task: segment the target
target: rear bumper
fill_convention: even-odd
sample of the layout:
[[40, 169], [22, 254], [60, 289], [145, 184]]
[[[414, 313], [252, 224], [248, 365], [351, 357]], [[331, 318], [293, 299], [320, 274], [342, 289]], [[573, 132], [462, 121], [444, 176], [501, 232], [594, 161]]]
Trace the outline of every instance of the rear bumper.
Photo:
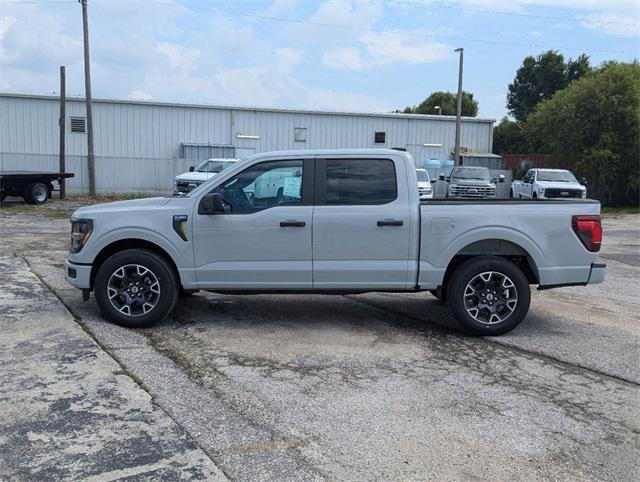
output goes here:
[[589, 277], [587, 284], [596, 284], [601, 283], [605, 280], [606, 276], [606, 264], [602, 263], [591, 263], [591, 269]]
[[91, 265], [77, 264], [72, 262], [67, 259], [64, 264], [65, 274], [65, 279], [72, 285], [77, 288], [84, 289], [91, 289]]
[[597, 284], [601, 283], [605, 280], [606, 276], [606, 264], [600, 263], [592, 263], [589, 270], [589, 274], [586, 282], [570, 282], [554, 284], [542, 285], [538, 286], [538, 290], [544, 290], [562, 287], [573, 286], [585, 286], [589, 284]]

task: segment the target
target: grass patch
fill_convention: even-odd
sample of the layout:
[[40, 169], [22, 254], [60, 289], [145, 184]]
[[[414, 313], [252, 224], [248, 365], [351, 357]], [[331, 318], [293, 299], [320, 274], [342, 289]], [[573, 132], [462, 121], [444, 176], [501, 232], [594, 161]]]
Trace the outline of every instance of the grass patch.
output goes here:
[[15, 215], [41, 215], [53, 219], [67, 219], [75, 208], [67, 208], [56, 206], [39, 205], [41, 206], [27, 204], [15, 203], [9, 204], [5, 203], [2, 207], [3, 213]]
[[139, 199], [159, 196], [151, 193], [120, 193], [122, 194], [98, 195], [92, 197], [85, 195], [67, 195], [65, 200], [68, 201], [80, 203], [88, 205], [102, 203], [106, 203], [115, 201]]
[[601, 207], [601, 215], [609, 217], [615, 217], [619, 216], [626, 215], [640, 214], [640, 207]]

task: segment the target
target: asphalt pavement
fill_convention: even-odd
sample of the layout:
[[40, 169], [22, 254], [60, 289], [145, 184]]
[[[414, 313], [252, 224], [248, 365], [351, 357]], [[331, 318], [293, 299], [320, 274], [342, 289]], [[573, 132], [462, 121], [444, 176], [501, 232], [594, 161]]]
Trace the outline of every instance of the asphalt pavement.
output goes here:
[[[288, 295], [232, 296], [204, 293], [182, 300], [169, 319], [148, 330], [126, 330], [101, 319], [94, 301], [82, 302], [80, 292], [64, 282], [61, 265], [66, 253], [69, 221], [33, 215], [0, 218], [4, 254], [22, 256], [73, 313], [76, 325], [87, 331], [110, 355], [121, 371], [141, 383], [157, 413], [167, 415], [212, 464], [232, 480], [350, 479], [637, 480], [640, 455], [639, 293], [640, 216], [606, 219], [602, 260], [609, 265], [609, 279], [602, 285], [533, 293], [531, 312], [522, 325], [508, 335], [496, 338], [471, 338], [459, 333], [446, 307], [426, 293], [405, 295], [371, 294], [352, 296]], [[3, 455], [0, 431], [0, 460]]]

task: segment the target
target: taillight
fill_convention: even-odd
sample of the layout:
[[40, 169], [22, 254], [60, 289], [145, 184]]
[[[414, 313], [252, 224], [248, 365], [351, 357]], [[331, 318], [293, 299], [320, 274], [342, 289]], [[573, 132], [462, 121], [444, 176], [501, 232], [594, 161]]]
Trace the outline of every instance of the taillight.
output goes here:
[[600, 250], [602, 241], [602, 234], [601, 219], [599, 215], [576, 215], [572, 217], [572, 228], [582, 243], [588, 251], [597, 252]]

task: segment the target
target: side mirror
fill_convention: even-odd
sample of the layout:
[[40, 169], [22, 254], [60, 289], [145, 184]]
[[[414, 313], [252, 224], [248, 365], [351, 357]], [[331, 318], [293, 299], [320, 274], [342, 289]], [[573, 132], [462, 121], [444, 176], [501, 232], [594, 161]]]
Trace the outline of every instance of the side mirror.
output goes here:
[[198, 207], [198, 214], [209, 215], [220, 213], [225, 213], [224, 207], [220, 193], [215, 192], [206, 194], [201, 200]]
[[501, 175], [498, 176], [498, 180], [500, 183], [504, 183], [506, 180], [505, 176], [501, 174]]
[[189, 168], [189, 172], [194, 172], [195, 168], [194, 166], [190, 166]]
[[587, 183], [587, 179], [586, 177], [582, 177], [580, 181], [580, 184], [584, 186], [587, 186], [588, 182]]
[[430, 179], [430, 183], [435, 183], [438, 181], [435, 179]]
[[446, 180], [445, 179], [445, 175], [443, 174], [439, 174], [438, 179], [442, 181]]

